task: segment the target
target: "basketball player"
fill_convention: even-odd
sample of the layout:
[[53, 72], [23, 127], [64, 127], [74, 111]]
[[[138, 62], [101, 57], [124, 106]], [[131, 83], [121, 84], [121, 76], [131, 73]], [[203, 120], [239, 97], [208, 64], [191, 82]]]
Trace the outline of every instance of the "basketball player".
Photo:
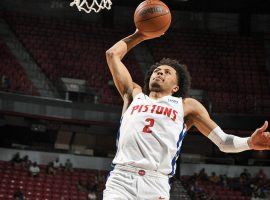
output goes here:
[[268, 125], [267, 121], [251, 135], [251, 137], [243, 138], [224, 133], [220, 127], [211, 119], [207, 111], [201, 103], [194, 99], [187, 97], [190, 84], [190, 79], [189, 74], [185, 66], [180, 64], [175, 60], [167, 59], [163, 59], [151, 67], [145, 80], [144, 92], [141, 87], [134, 83], [130, 74], [125, 66], [121, 61], [128, 51], [141, 42], [159, 36], [148, 37], [137, 31], [135, 33], [119, 41], [106, 52], [107, 63], [112, 74], [114, 82], [124, 102], [120, 128], [118, 134], [118, 147], [116, 155], [113, 161], [114, 169], [110, 174], [106, 184], [106, 188], [103, 193], [103, 200], [168, 200], [170, 189], [168, 178], [174, 175], [176, 166], [176, 160], [180, 152], [181, 145], [186, 132], [191, 126], [195, 126], [200, 132], [214, 142], [223, 152], [234, 153], [252, 149], [257, 150], [270, 150], [270, 133], [266, 131]]

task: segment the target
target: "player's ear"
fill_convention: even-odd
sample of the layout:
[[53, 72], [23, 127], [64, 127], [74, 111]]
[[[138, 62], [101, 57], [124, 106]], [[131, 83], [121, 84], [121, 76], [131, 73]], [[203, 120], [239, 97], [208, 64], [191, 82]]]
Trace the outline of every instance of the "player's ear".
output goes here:
[[175, 93], [179, 90], [179, 86], [175, 85], [172, 90], [173, 93]]

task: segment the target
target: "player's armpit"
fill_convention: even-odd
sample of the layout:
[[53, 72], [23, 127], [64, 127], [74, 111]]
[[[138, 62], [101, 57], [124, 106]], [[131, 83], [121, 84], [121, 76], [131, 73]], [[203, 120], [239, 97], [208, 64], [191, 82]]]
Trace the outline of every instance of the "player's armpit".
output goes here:
[[142, 90], [140, 86], [134, 82], [133, 83], [132, 95], [125, 94], [123, 97], [123, 102], [124, 100], [122, 111], [122, 116], [128, 108], [131, 103], [132, 102], [134, 97], [138, 94], [142, 92]]
[[186, 98], [184, 101], [184, 106], [185, 118], [187, 118], [189, 123], [188, 125], [191, 127], [193, 125], [203, 134], [206, 136], [216, 127], [217, 127], [217, 124], [210, 118], [209, 114], [203, 105], [198, 101], [192, 98]]
[[133, 87], [132, 98], [133, 98], [138, 94], [142, 92], [142, 90], [141, 85], [140, 87], [137, 83], [133, 82]]
[[188, 116], [184, 118], [184, 122], [186, 126], [186, 130], [188, 131], [193, 125], [193, 123], [190, 117], [189, 118]]

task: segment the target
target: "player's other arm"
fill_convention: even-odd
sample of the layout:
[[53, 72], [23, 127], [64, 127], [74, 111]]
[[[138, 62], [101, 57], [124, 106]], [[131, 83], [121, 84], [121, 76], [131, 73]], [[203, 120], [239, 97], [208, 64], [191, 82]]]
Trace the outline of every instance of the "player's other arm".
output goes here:
[[256, 150], [270, 150], [270, 134], [267, 130], [268, 122], [266, 121], [263, 126], [255, 130], [251, 137], [239, 137], [234, 135], [226, 134], [210, 117], [207, 111], [201, 103], [194, 99], [190, 98], [186, 98], [184, 102], [185, 108], [185, 113], [187, 113], [187, 117], [190, 124], [195, 126], [198, 130], [212, 141], [218, 146], [221, 151], [229, 153], [235, 153], [253, 149]]
[[[135, 33], [119, 41], [106, 51], [106, 57], [109, 68], [113, 77], [114, 82], [120, 94], [124, 100], [131, 97], [136, 94], [133, 93], [134, 88], [134, 84], [131, 76], [125, 65], [121, 61], [128, 51], [141, 42], [146, 39], [140, 32], [136, 31]], [[137, 91], [136, 89], [136, 93], [142, 92], [141, 91], [140, 86], [136, 85]]]

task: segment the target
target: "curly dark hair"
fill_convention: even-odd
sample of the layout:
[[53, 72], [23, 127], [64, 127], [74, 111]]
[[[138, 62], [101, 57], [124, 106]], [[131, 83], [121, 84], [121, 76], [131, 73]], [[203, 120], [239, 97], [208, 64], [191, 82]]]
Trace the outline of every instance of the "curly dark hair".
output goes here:
[[176, 71], [179, 89], [178, 91], [173, 94], [172, 95], [172, 96], [185, 98], [188, 97], [191, 83], [191, 79], [189, 71], [187, 69], [186, 65], [182, 64], [181, 64], [176, 60], [168, 58], [164, 58], [150, 67], [146, 75], [144, 82], [144, 93], [148, 95], [150, 94], [149, 84], [150, 78], [154, 70], [158, 67], [162, 65], [167, 65], [175, 69]]

